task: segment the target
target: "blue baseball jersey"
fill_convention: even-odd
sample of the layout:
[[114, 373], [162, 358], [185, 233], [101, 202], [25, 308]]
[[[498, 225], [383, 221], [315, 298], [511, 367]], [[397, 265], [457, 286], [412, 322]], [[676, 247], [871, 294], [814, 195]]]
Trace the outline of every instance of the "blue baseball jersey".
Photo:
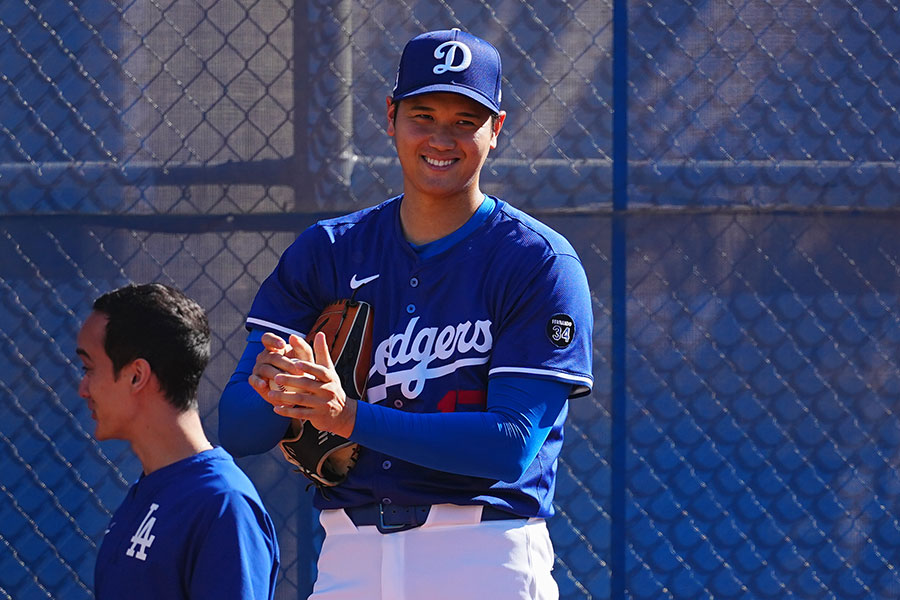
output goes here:
[[[493, 209], [485, 220], [460, 240], [436, 253], [417, 253], [404, 238], [398, 215], [402, 196], [346, 216], [317, 223], [298, 237], [260, 288], [247, 319], [247, 328], [271, 331], [285, 338], [292, 333], [303, 336], [327, 303], [352, 296], [373, 306], [373, 353], [364, 400], [383, 407], [416, 413], [485, 411], [488, 379], [501, 376], [546, 378], [571, 384], [571, 398], [589, 393], [592, 383], [591, 355], [592, 315], [589, 287], [581, 262], [567, 240], [549, 227], [500, 200], [492, 198]], [[315, 497], [318, 508], [338, 508], [376, 502], [407, 504], [492, 504], [525, 516], [549, 516], [566, 412], [564, 408], [537, 456], [519, 480], [512, 483], [439, 471], [364, 448], [345, 483]]]
[[172, 600], [209, 598], [226, 599], [272, 599], [279, 562], [275, 528], [253, 485], [224, 449], [215, 448], [174, 463], [141, 478], [134, 484], [113, 516], [100, 548], [95, 569], [95, 594], [98, 600], [142, 599], [153, 600], [164, 598]]

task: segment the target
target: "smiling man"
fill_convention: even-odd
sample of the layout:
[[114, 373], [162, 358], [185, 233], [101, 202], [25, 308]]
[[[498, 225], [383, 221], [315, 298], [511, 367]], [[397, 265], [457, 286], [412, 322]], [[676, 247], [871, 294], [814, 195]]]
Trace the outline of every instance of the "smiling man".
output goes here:
[[[250, 331], [247, 347], [220, 401], [220, 440], [237, 455], [266, 452], [304, 422], [303, 433], [317, 431], [319, 441], [343, 437], [358, 445], [357, 461], [340, 483], [316, 489], [315, 501], [325, 533], [312, 600], [490, 598], [494, 600], [559, 597], [551, 571], [555, 557], [544, 520], [552, 515], [556, 473], [569, 399], [588, 394], [592, 384], [591, 352], [592, 320], [590, 292], [581, 262], [565, 237], [505, 202], [482, 192], [479, 178], [490, 151], [496, 148], [507, 114], [500, 109], [501, 59], [490, 43], [457, 29], [427, 32], [408, 41], [401, 57], [395, 88], [386, 103], [386, 133], [393, 138], [403, 174], [403, 194], [370, 208], [316, 224], [298, 236], [261, 287], [245, 322]], [[304, 339], [325, 307], [347, 298], [372, 307], [371, 363], [362, 395], [352, 378], [341, 379], [321, 331], [308, 344]]]
[[480, 173], [491, 149], [495, 148], [506, 113], [494, 113], [491, 109], [468, 97], [456, 93], [436, 91], [412, 97], [404, 102], [397, 98], [390, 98], [387, 104], [388, 134], [394, 138], [403, 173], [405, 201], [400, 204], [400, 217], [409, 243], [421, 245], [445, 237], [463, 225], [484, 201], [484, 195], [480, 190]]
[[95, 567], [95, 594], [98, 600], [141, 599], [197, 599], [272, 600], [279, 559], [274, 527], [252, 483], [222, 448], [213, 448], [202, 429], [195, 393], [210, 356], [210, 331], [204, 310], [178, 290], [159, 284], [126, 286], [97, 298], [78, 335], [76, 351], [84, 366], [78, 394], [85, 399], [96, 423], [95, 436], [98, 440], [121, 439], [129, 442], [144, 470], [112, 518], [100, 548]]

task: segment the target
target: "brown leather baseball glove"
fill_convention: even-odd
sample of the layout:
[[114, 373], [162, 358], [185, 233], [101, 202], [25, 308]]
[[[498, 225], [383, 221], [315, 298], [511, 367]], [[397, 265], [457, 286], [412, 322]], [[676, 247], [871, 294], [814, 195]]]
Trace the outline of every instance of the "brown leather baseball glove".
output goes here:
[[[326, 306], [305, 338], [311, 343], [318, 330], [325, 333], [331, 356], [346, 396], [363, 401], [368, 372], [371, 364], [373, 308], [367, 303], [345, 298]], [[335, 434], [317, 429], [307, 422], [293, 419], [291, 425], [279, 445], [286, 459], [296, 466], [297, 470], [318, 486], [330, 487], [342, 483], [357, 461], [359, 450], [358, 444]]]

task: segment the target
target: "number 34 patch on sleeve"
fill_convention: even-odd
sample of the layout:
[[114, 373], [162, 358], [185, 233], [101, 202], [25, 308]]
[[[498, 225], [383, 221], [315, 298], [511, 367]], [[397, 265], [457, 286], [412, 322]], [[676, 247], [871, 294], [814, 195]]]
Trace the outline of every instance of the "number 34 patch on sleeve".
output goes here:
[[564, 348], [568, 346], [574, 338], [575, 332], [575, 325], [573, 319], [569, 316], [565, 314], [555, 314], [549, 320], [546, 331], [551, 343], [560, 348]]

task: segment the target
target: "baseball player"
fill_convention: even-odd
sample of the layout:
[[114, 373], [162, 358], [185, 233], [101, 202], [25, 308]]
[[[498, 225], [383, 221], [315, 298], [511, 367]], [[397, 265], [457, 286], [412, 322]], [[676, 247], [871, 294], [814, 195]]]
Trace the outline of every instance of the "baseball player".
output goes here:
[[[558, 598], [551, 572], [554, 556], [544, 520], [553, 514], [554, 487], [568, 399], [588, 394], [592, 385], [591, 349], [592, 315], [588, 283], [578, 256], [563, 236], [509, 204], [480, 191], [480, 173], [490, 150], [495, 149], [506, 115], [500, 108], [501, 61], [497, 49], [480, 38], [456, 29], [423, 33], [408, 42], [401, 57], [395, 88], [386, 103], [387, 132], [394, 140], [403, 173], [403, 193], [378, 205], [309, 227], [286, 251], [259, 290], [245, 323], [250, 331], [247, 348], [220, 402], [220, 440], [236, 455], [265, 452], [281, 440], [293, 418], [359, 443], [358, 461], [340, 485], [317, 490], [315, 500], [325, 532], [313, 600], [385, 599]], [[346, 395], [320, 332], [309, 345], [303, 340], [324, 305], [349, 296], [373, 307], [372, 357], [363, 401]]]
[[96, 422], [95, 438], [128, 440], [144, 471], [113, 516], [101, 544], [95, 567], [95, 595], [99, 600], [140, 599], [272, 599], [279, 562], [275, 528], [252, 483], [222, 448], [212, 448], [203, 431], [197, 408], [196, 390], [210, 355], [210, 330], [203, 309], [177, 290], [159, 284], [124, 287], [99, 297], [78, 335], [76, 352], [85, 366], [78, 393], [86, 400]]

